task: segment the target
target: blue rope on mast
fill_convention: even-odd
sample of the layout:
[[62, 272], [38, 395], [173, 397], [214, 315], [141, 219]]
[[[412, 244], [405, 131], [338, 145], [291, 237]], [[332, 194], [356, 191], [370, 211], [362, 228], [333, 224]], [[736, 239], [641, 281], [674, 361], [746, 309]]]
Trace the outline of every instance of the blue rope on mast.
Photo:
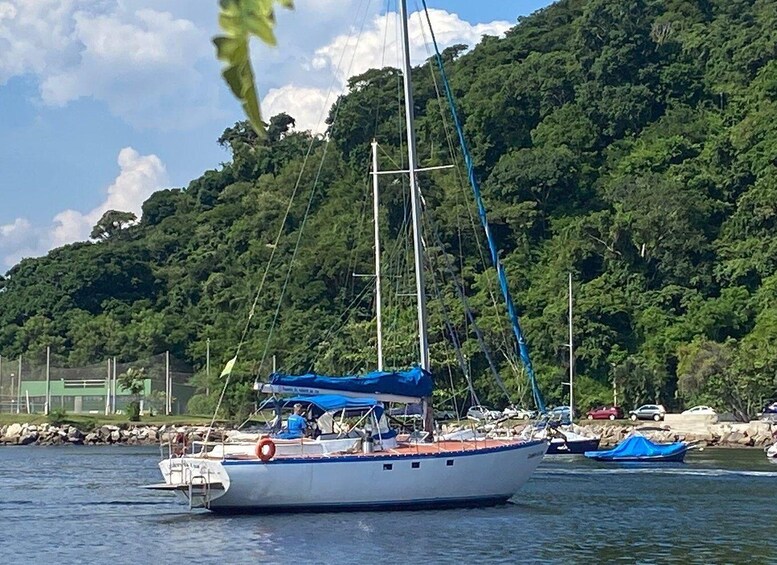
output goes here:
[[508, 313], [518, 345], [520, 358], [527, 372], [531, 386], [534, 399], [538, 409], [542, 413], [546, 413], [546, 408], [536, 380], [526, 341], [524, 337], [511, 295], [504, 270], [489, 226], [485, 206], [481, 195], [479, 183], [476, 177], [474, 165], [465, 139], [463, 130], [455, 106], [455, 102], [444, 67], [443, 62], [430, 21], [426, 0], [421, 0], [429, 27], [435, 52], [435, 56], [440, 72], [449, 106], [460, 143], [469, 179], [478, 209], [478, 214], [486, 235], [493, 264], [496, 269], [502, 294], [505, 300]]

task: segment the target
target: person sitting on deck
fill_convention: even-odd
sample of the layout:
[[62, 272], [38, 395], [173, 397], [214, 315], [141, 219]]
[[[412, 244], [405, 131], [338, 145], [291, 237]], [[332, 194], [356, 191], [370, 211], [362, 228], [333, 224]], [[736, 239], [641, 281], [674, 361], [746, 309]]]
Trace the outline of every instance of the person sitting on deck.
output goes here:
[[288, 417], [285, 431], [277, 434], [277, 437], [281, 439], [294, 439], [301, 438], [304, 436], [307, 425], [307, 421], [302, 414], [302, 405], [298, 403], [293, 406], [293, 414]]

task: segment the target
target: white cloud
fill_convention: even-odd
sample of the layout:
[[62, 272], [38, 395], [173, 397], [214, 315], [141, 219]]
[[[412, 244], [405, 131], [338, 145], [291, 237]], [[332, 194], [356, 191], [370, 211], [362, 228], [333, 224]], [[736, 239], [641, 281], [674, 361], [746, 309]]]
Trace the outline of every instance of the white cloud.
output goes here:
[[105, 103], [113, 113], [135, 126], [184, 129], [214, 116], [217, 99], [213, 76], [204, 77], [197, 65], [210, 63], [215, 77], [217, 65], [213, 57], [208, 33], [189, 20], [149, 8], [129, 9], [130, 3], [95, 0], [8, 0], [0, 2], [0, 86], [13, 76], [31, 74], [37, 77], [42, 101], [47, 105], [60, 106], [85, 97]]
[[[382, 15], [363, 13], [356, 18], [367, 19], [365, 23], [355, 21], [348, 33], [337, 35], [305, 57], [297, 56], [296, 61], [286, 61], [286, 84], [269, 90], [262, 102], [264, 112], [267, 117], [283, 110], [296, 118], [298, 130], [308, 129], [319, 132], [325, 129], [324, 120], [332, 103], [345, 90], [348, 77], [363, 73], [369, 69], [400, 65], [400, 37], [397, 14]], [[497, 21], [474, 25], [444, 10], [430, 9], [429, 13], [440, 50], [457, 43], [463, 43], [473, 46], [485, 35], [501, 35], [512, 26], [508, 21]], [[412, 64], [417, 65], [430, 57], [433, 52], [429, 30], [419, 12], [410, 16], [408, 32]], [[258, 65], [260, 69], [269, 65], [260, 58]], [[314, 12], [304, 14], [305, 19], [315, 17]]]
[[332, 104], [332, 100], [327, 101], [327, 92], [321, 89], [310, 87], [298, 87], [292, 84], [270, 90], [262, 101], [262, 110], [266, 119], [283, 111], [295, 118], [296, 130], [309, 130], [319, 131], [324, 128], [315, 126], [323, 123], [327, 115], [328, 106]]
[[106, 211], [115, 210], [132, 212], [140, 217], [142, 204], [151, 194], [167, 185], [168, 180], [165, 166], [156, 155], [140, 155], [134, 148], [126, 147], [120, 151], [117, 159], [120, 171], [113, 183], [105, 189], [105, 197], [101, 204], [89, 211], [64, 210], [56, 215], [48, 227], [35, 227], [25, 218], [18, 218], [11, 224], [0, 226], [0, 256], [7, 267], [14, 265], [23, 257], [40, 256], [57, 247], [78, 241], [88, 240], [92, 229]]

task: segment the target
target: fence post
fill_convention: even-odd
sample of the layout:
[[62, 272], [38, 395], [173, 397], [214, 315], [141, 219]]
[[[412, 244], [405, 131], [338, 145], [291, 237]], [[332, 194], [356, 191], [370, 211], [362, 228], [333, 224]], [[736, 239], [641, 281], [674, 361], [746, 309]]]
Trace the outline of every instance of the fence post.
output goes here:
[[169, 351], [166, 351], [165, 356], [166, 385], [166, 414], [171, 416], [172, 410], [172, 402], [171, 398], [172, 394], [172, 385], [170, 373], [169, 358]]
[[[206, 340], [206, 397], [210, 396], [209, 395], [210, 370], [210, 339], [209, 336]], [[0, 367], [1, 365], [1, 358], [0, 360]]]
[[116, 385], [117, 377], [117, 363], [115, 355], [113, 358], [112, 384], [111, 388], [112, 398], [112, 403], [111, 410], [112, 414], [116, 414], [116, 407], [117, 401], [116, 397], [117, 393], [117, 383]]
[[22, 355], [20, 354], [18, 362], [18, 372], [16, 397], [17, 397], [16, 413], [19, 414], [21, 413], [21, 399], [22, 377]]
[[105, 382], [105, 408], [104, 412], [106, 416], [109, 414], [110, 408], [110, 394], [111, 372], [111, 359], [109, 358], [107, 362], [107, 374]]
[[44, 414], [49, 416], [50, 410], [50, 346], [47, 346], [46, 355], [46, 389], [44, 409]]

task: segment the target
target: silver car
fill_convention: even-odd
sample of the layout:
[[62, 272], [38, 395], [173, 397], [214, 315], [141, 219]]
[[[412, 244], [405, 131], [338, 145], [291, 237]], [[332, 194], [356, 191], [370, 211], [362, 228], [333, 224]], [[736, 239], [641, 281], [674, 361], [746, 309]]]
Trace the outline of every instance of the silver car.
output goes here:
[[632, 421], [641, 420], [649, 420], [660, 421], [664, 419], [666, 411], [663, 405], [655, 404], [647, 404], [641, 406], [635, 410], [630, 411], [630, 418]]
[[503, 417], [502, 413], [496, 410], [491, 409], [481, 405], [477, 405], [469, 408], [467, 412], [467, 418], [471, 420], [480, 421], [486, 421], [497, 420]]

